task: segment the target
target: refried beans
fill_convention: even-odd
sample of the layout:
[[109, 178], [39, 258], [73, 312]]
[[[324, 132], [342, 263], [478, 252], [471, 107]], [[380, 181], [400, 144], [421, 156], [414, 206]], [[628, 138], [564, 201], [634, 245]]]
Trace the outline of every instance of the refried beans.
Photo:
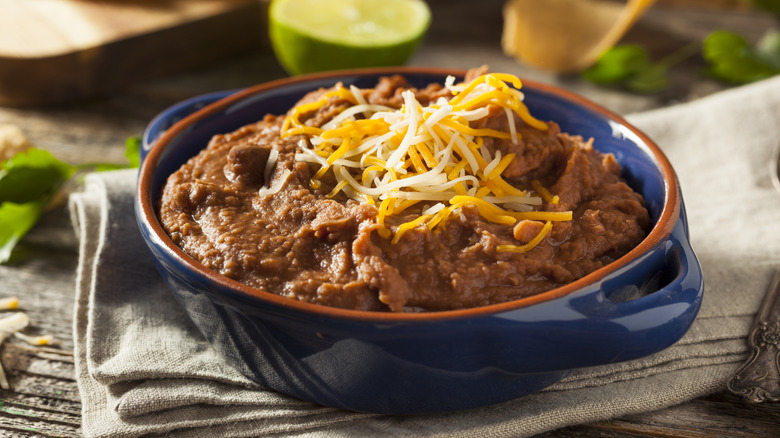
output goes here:
[[[348, 185], [384, 163], [383, 159], [366, 159], [365, 168], [346, 176], [338, 163], [339, 144], [320, 129], [356, 102], [371, 108], [348, 117], [350, 121], [366, 120], [377, 107], [407, 108], [412, 97], [422, 106], [451, 101], [462, 88], [434, 83], [423, 89], [410, 88], [403, 76], [382, 77], [374, 89], [335, 88], [311, 92], [285, 115], [270, 115], [230, 133], [213, 136], [207, 147], [171, 175], [162, 191], [159, 210], [163, 226], [176, 245], [209, 269], [258, 289], [302, 301], [341, 308], [376, 311], [411, 312], [459, 309], [505, 302], [547, 291], [571, 282], [614, 261], [639, 244], [651, 227], [643, 199], [621, 179], [621, 167], [612, 155], [595, 151], [591, 140], [561, 132], [552, 120], [536, 126], [526, 118], [508, 115], [508, 110], [488, 99], [465, 128], [453, 128], [455, 122], [431, 130], [456, 143], [446, 132], [495, 133], [483, 136], [462, 134], [480, 149], [469, 159], [481, 162], [473, 177], [463, 176], [470, 167], [462, 151], [442, 172], [444, 181], [460, 178], [463, 183], [444, 182], [440, 192], [453, 192], [469, 202], [396, 200], [390, 192], [369, 196], [349, 189]], [[390, 171], [389, 182], [430, 171], [445, 155], [425, 156], [419, 148]], [[526, 192], [530, 204], [512, 209], [513, 202], [500, 206], [500, 194]], [[306, 160], [303, 151], [313, 157], [316, 143], [333, 148], [330, 156]], [[464, 85], [485, 72], [470, 71]], [[567, 215], [570, 219], [545, 219], [550, 215]], [[479, 179], [487, 188], [471, 187]], [[497, 207], [483, 205], [492, 199]]]

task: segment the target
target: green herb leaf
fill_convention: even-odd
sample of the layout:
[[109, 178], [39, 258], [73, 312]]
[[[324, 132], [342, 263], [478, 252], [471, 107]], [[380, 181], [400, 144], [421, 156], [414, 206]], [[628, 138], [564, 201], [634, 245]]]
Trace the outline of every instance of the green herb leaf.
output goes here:
[[125, 156], [130, 164], [130, 167], [140, 167], [140, 153], [141, 145], [142, 141], [140, 136], [133, 136], [126, 139], [125, 144]]
[[17, 243], [37, 222], [46, 204], [42, 202], [15, 203], [11, 202], [4, 202], [0, 204], [0, 263], [5, 263], [10, 259], [12, 251]]
[[646, 94], [651, 94], [660, 92], [664, 90], [668, 87], [667, 68], [662, 65], [656, 65], [654, 66], [640, 71], [625, 81], [625, 87], [629, 90], [637, 93]]
[[612, 48], [604, 53], [599, 59], [596, 64], [582, 72], [581, 76], [588, 81], [599, 84], [617, 83], [628, 79], [640, 72], [647, 70], [650, 66], [648, 55], [645, 49], [639, 46], [633, 45], [620, 45]]
[[125, 155], [130, 164], [93, 163], [73, 166], [59, 160], [46, 150], [31, 148], [24, 152], [17, 154], [7, 161], [0, 163], [0, 264], [9, 261], [13, 249], [18, 242], [37, 222], [52, 197], [61, 189], [62, 185], [78, 171], [101, 171], [121, 169], [139, 166], [140, 137], [129, 137], [125, 144]]
[[687, 45], [669, 54], [657, 62], [652, 62], [647, 52], [643, 47], [635, 45], [616, 45], [602, 55], [595, 65], [580, 73], [583, 79], [599, 84], [614, 84], [634, 93], [649, 94], [661, 92], [668, 87], [668, 70], [675, 65], [685, 60], [699, 51], [699, 43]]
[[125, 144], [125, 151], [124, 155], [127, 160], [127, 164], [103, 163], [88, 163], [77, 166], [77, 169], [81, 171], [91, 171], [100, 172], [139, 167], [140, 163], [140, 158], [139, 154], [141, 145], [141, 138], [138, 136], [134, 136], [126, 139]]
[[102, 172], [114, 170], [125, 169], [130, 166], [123, 164], [101, 163], [92, 163], [88, 165], [88, 170], [96, 172]]
[[81, 167], [92, 169], [97, 172], [102, 172], [106, 171], [130, 168], [137, 168], [140, 164], [140, 160], [141, 136], [133, 136], [127, 138], [125, 142], [125, 149], [124, 156], [126, 157], [128, 164], [98, 163], [94, 163], [85, 165]]
[[780, 42], [774, 41], [775, 36], [767, 35], [760, 51], [751, 47], [743, 37], [734, 33], [723, 31], [715, 31], [705, 38], [702, 53], [703, 57], [708, 61], [710, 74], [723, 81], [736, 84], [742, 84], [767, 78], [780, 73], [780, 69], [775, 64], [780, 56], [777, 52]]
[[24, 203], [39, 200], [52, 196], [75, 171], [75, 167], [69, 165], [59, 160], [46, 150], [31, 148], [0, 164], [0, 202]]
[[24, 152], [17, 154], [10, 159], [0, 164], [0, 263], [8, 262], [12, 250], [16, 244], [37, 222], [45, 206], [67, 180], [77, 169], [57, 159], [46, 150], [31, 148]]
[[650, 94], [662, 91], [668, 87], [667, 71], [670, 66], [688, 57], [690, 51], [685, 48], [656, 63], [652, 63], [647, 52], [643, 47], [634, 45], [618, 45], [605, 52], [600, 58], [595, 65], [582, 72], [581, 77], [591, 82], [603, 85], [612, 84], [623, 88], [629, 91], [642, 94]]

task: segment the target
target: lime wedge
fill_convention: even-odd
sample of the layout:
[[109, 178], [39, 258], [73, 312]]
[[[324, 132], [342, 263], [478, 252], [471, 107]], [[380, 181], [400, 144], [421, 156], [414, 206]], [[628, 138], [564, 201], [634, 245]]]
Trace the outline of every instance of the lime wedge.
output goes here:
[[291, 74], [301, 74], [319, 71], [366, 67], [401, 65], [411, 56], [427, 30], [431, 20], [430, 10], [423, 0], [272, 0], [269, 11], [269, 34], [274, 52], [281, 65]]

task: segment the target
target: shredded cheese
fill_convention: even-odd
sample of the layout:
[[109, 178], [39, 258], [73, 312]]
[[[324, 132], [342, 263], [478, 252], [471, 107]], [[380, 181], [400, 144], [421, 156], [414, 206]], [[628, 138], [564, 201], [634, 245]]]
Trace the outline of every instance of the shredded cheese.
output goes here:
[[[32, 336], [19, 332], [28, 326], [30, 322], [29, 316], [23, 312], [15, 312], [11, 313], [4, 313], [0, 320], [0, 347], [9, 336], [13, 335], [19, 339], [32, 345], [40, 346], [45, 345], [54, 345], [57, 343], [51, 335], [39, 336]], [[0, 311], [11, 310], [17, 309], [19, 305], [19, 298], [15, 297], [10, 297], [0, 298]], [[0, 363], [0, 388], [6, 390], [10, 389], [10, 385], [1, 362]]]
[[518, 246], [519, 245], [498, 245], [497, 250], [499, 251], [503, 251], [519, 253], [524, 253], [530, 250], [540, 243], [546, 236], [550, 231], [552, 227], [552, 221], [548, 220], [545, 224], [540, 232], [530, 241], [527, 244]]
[[[535, 211], [532, 207], [559, 200], [537, 182], [533, 189], [540, 197], [515, 187], [502, 178], [502, 174], [515, 158], [515, 154], [492, 153], [484, 145], [484, 139], [490, 137], [517, 142], [521, 138], [515, 127], [515, 116], [538, 130], [548, 130], [547, 124], [533, 117], [524, 104], [521, 81], [513, 75], [492, 73], [480, 76], [467, 84], [456, 84], [454, 77], [448, 77], [444, 85], [454, 94], [450, 100], [442, 98], [426, 106], [420, 105], [411, 89], [402, 92], [403, 106], [398, 110], [368, 103], [361, 90], [354, 86], [347, 89], [340, 84], [318, 100], [298, 106], [285, 118], [281, 136], [303, 135], [294, 159], [321, 166], [310, 181], [311, 188], [318, 189], [324, 176], [330, 173], [337, 183], [326, 196], [331, 198], [342, 192], [354, 200], [379, 206], [377, 220], [381, 236], [390, 237], [384, 220], [399, 214], [412, 205], [422, 203], [423, 211], [418, 217], [396, 227], [391, 243], [397, 243], [407, 231], [424, 225], [433, 230], [454, 214], [462, 218], [461, 208], [472, 205], [484, 219], [509, 226], [522, 219], [545, 220], [546, 225], [536, 238], [521, 247], [510, 245], [499, 246], [499, 250], [523, 252], [531, 249], [543, 239], [555, 221], [571, 220], [572, 213]], [[342, 99], [352, 104], [321, 126], [308, 126], [303, 118], [326, 105], [332, 99]], [[510, 132], [472, 127], [470, 123], [488, 116], [490, 104], [504, 109]], [[277, 193], [289, 175], [283, 173], [271, 186], [260, 190], [264, 194]], [[267, 167], [266, 182], [271, 177]]]
[[54, 345], [55, 343], [53, 336], [51, 335], [32, 336], [24, 334], [20, 332], [13, 333], [16, 338], [17, 338], [31, 345], [36, 346], [50, 345]]
[[9, 314], [1, 318], [0, 319], [0, 331], [8, 333], [13, 333], [18, 331], [26, 327], [29, 323], [29, 318], [27, 314], [22, 312], [14, 312], [16, 313]]
[[284, 169], [279, 178], [275, 179], [269, 187], [264, 187], [257, 192], [261, 195], [270, 195], [278, 193], [287, 181], [292, 172], [288, 169]]
[[[26, 327], [29, 323], [29, 317], [24, 312], [16, 312], [3, 316], [5, 317], [0, 318], [0, 346], [8, 336]], [[10, 386], [3, 368], [0, 363], [0, 388], [7, 390]]]
[[556, 205], [559, 203], [559, 198], [557, 195], [553, 195], [537, 180], [532, 180], [531, 184], [534, 189], [538, 192], [545, 202], [550, 203]]
[[18, 307], [19, 301], [18, 297], [12, 296], [14, 297], [10, 297], [0, 298], [0, 310], [10, 310], [17, 309]]

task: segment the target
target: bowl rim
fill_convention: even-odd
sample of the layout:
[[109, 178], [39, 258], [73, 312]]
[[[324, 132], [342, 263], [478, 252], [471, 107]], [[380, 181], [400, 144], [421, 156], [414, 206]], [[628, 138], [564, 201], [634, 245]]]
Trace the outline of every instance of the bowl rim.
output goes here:
[[641, 141], [651, 153], [654, 163], [659, 169], [663, 177], [664, 199], [662, 210], [655, 224], [643, 241], [623, 256], [601, 268], [570, 283], [542, 293], [506, 302], [463, 309], [420, 312], [382, 312], [338, 308], [301, 301], [249, 286], [224, 276], [206, 267], [187, 254], [172, 241], [162, 227], [154, 207], [156, 194], [151, 193], [154, 169], [161, 156], [165, 146], [191, 125], [202, 119], [253, 95], [278, 87], [318, 80], [348, 76], [390, 75], [395, 74], [407, 75], [411, 74], [462, 77], [467, 70], [446, 68], [401, 66], [331, 71], [284, 78], [266, 82], [246, 88], [210, 104], [177, 122], [160, 136], [143, 161], [139, 170], [136, 197], [139, 218], [153, 234], [163, 251], [202, 277], [247, 298], [263, 301], [288, 309], [326, 317], [387, 323], [409, 321], [433, 321], [484, 316], [506, 312], [557, 299], [594, 284], [639, 258], [671, 234], [680, 214], [681, 206], [677, 177], [668, 159], [658, 146], [644, 133], [617, 114], [579, 95], [555, 86], [521, 78], [522, 85], [555, 95], [597, 113], [627, 129]]

